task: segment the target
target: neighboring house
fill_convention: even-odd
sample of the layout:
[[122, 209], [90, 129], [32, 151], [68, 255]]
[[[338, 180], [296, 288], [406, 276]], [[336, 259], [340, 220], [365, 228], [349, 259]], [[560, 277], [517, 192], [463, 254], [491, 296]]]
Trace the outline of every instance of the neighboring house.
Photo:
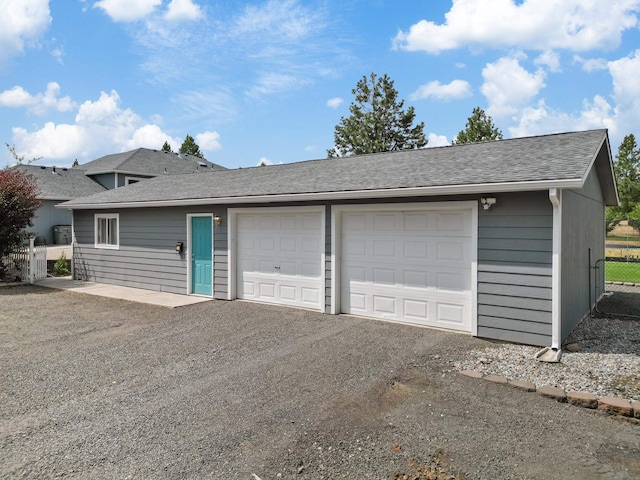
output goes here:
[[139, 148], [132, 151], [104, 156], [88, 163], [71, 168], [49, 167], [29, 165], [22, 165], [15, 167], [34, 175], [39, 188], [39, 196], [43, 201], [43, 205], [36, 213], [30, 232], [46, 239], [47, 245], [56, 243], [53, 231], [55, 226], [70, 226], [72, 222], [71, 211], [56, 209], [55, 205], [64, 201], [119, 187], [161, 175], [169, 175], [224, 170], [227, 169], [196, 156], [165, 152], [143, 148]]
[[202, 158], [191, 155], [184, 155], [172, 152], [166, 152], [143, 148], [126, 152], [108, 155], [72, 168], [81, 171], [108, 189], [114, 189], [143, 180], [166, 174], [181, 174], [225, 170], [226, 168], [208, 161]]
[[67, 168], [38, 166], [34, 165], [19, 165], [12, 168], [32, 175], [35, 179], [38, 189], [38, 197], [43, 201], [42, 205], [37, 211], [32, 221], [34, 225], [26, 230], [37, 236], [44, 237], [47, 244], [54, 244], [54, 226], [72, 226], [72, 212], [67, 209], [56, 209], [55, 205], [68, 200], [104, 191], [105, 188], [88, 177], [83, 172]]
[[203, 295], [218, 299], [241, 299], [315, 309], [330, 314], [344, 313], [393, 321], [463, 331], [482, 337], [557, 347], [591, 308], [589, 286], [597, 282], [588, 261], [604, 257], [604, 209], [618, 202], [607, 130], [595, 130], [462, 145], [340, 158], [154, 179], [64, 203], [60, 207], [73, 209], [75, 278], [176, 293]]

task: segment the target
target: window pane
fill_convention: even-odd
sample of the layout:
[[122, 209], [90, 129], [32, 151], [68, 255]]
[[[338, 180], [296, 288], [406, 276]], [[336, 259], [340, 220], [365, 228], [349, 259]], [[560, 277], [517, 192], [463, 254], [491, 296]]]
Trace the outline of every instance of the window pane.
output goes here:
[[116, 245], [117, 243], [117, 219], [115, 218], [112, 218], [108, 219], [108, 244], [112, 245]]
[[99, 218], [98, 221], [98, 236], [97, 243], [101, 244], [105, 244], [107, 239], [106, 235], [107, 225], [107, 219], [103, 218]]

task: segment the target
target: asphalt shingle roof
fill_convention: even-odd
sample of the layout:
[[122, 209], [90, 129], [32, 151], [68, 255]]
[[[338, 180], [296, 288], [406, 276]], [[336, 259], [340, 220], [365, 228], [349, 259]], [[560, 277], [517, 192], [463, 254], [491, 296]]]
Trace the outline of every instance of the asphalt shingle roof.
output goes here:
[[32, 175], [36, 180], [39, 190], [38, 197], [42, 199], [61, 200], [67, 200], [90, 195], [106, 190], [103, 186], [85, 175], [82, 171], [71, 169], [57, 167], [48, 167], [33, 165], [18, 165], [13, 168]]
[[122, 203], [195, 200], [223, 198], [397, 189], [417, 187], [460, 186], [517, 182], [528, 182], [584, 179], [589, 169], [605, 143], [608, 147], [606, 130], [584, 131], [471, 144], [383, 153], [334, 159], [325, 159], [233, 170], [224, 170], [190, 175], [164, 176], [66, 203], [67, 207]]
[[113, 172], [146, 175], [160, 175], [164, 173], [177, 174], [193, 173], [197, 170], [206, 171], [226, 170], [226, 168], [199, 157], [191, 155], [182, 155], [172, 152], [166, 152], [143, 148], [126, 152], [108, 155], [75, 167], [74, 169], [83, 171], [88, 175], [93, 175], [101, 173]]

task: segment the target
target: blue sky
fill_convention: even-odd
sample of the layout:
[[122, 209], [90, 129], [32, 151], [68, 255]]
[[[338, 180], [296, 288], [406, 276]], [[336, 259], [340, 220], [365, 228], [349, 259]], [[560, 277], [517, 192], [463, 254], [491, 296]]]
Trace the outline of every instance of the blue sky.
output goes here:
[[[388, 73], [405, 104], [415, 106], [418, 121], [424, 121], [430, 147], [450, 143], [477, 105], [486, 110], [506, 138], [608, 127], [614, 156], [623, 137], [631, 132], [640, 137], [640, 0], [562, 0], [459, 0], [453, 1], [273, 0], [248, 2], [191, 0], [0, 0], [0, 139], [28, 158], [42, 157], [38, 164], [64, 166], [139, 147], [160, 148], [166, 139], [176, 151], [187, 134], [193, 135], [208, 159], [230, 168], [322, 158], [333, 145], [333, 130], [353, 99], [351, 91], [363, 75]], [[12, 159], [5, 148], [0, 155], [3, 166]]]

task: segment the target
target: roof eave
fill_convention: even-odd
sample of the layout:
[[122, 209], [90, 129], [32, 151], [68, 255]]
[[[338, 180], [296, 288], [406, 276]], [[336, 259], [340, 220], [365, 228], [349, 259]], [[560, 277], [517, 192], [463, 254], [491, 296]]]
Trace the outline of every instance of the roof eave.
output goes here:
[[298, 193], [246, 196], [194, 198], [188, 199], [97, 203], [75, 203], [71, 205], [60, 204], [55, 207], [79, 210], [162, 207], [251, 203], [257, 204], [264, 203], [298, 201], [318, 201], [384, 198], [395, 198], [425, 196], [493, 193], [541, 190], [546, 190], [550, 188], [581, 188], [583, 183], [581, 178], [569, 179], [477, 184], [453, 185], [366, 190], [331, 192]]

